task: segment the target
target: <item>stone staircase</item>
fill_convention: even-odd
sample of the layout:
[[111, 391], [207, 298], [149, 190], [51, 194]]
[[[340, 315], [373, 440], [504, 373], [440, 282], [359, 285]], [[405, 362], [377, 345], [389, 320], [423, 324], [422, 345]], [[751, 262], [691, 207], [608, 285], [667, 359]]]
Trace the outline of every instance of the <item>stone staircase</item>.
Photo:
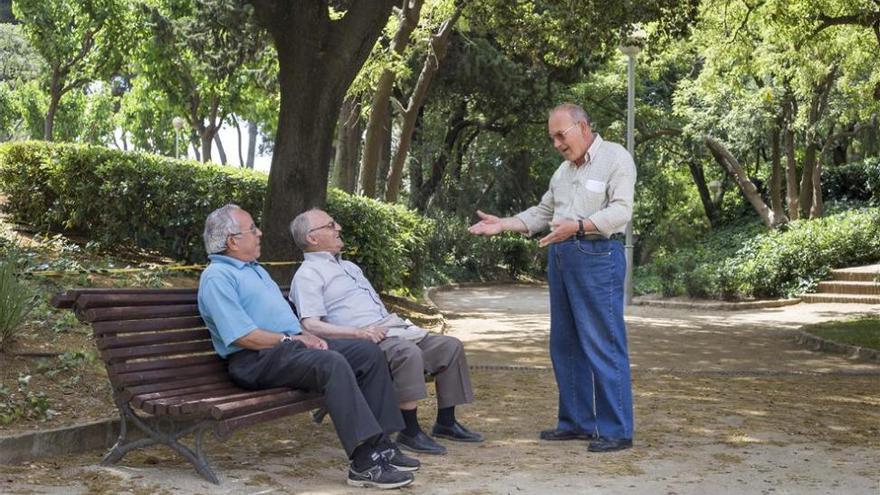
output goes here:
[[832, 270], [830, 280], [820, 282], [816, 293], [806, 294], [799, 296], [804, 303], [847, 303], [880, 304], [880, 264]]

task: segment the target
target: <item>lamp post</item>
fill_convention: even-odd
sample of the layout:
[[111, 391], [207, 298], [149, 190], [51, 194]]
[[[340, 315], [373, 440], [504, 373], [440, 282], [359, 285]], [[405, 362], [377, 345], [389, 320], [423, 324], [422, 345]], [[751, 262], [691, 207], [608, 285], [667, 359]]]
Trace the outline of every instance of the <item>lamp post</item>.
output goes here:
[[[635, 94], [635, 60], [640, 52], [645, 40], [645, 32], [640, 28], [635, 28], [625, 40], [623, 45], [618, 49], [628, 57], [627, 74], [627, 123], [626, 127], [627, 133], [626, 142], [629, 153], [634, 159], [634, 134], [635, 112], [634, 106]], [[633, 267], [634, 263], [633, 246], [633, 226], [632, 219], [627, 224], [625, 232], [625, 247], [626, 265], [625, 284], [624, 305], [632, 305], [633, 295]]]
[[183, 127], [185, 123], [184, 119], [178, 116], [177, 116], [172, 119], [172, 125], [175, 130], [175, 158], [179, 160], [179, 133]]

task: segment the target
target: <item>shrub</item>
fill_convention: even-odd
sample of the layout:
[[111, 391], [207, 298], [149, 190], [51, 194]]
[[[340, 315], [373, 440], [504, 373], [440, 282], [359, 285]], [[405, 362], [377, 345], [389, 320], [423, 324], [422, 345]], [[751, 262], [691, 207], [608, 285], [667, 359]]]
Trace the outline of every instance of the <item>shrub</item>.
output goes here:
[[100, 147], [40, 142], [8, 143], [0, 151], [0, 186], [8, 196], [7, 209], [14, 221], [29, 224], [39, 229], [81, 233], [108, 246], [133, 244], [174, 258], [193, 262], [206, 260], [200, 236], [204, 221], [210, 211], [231, 201], [255, 213], [260, 213], [266, 186], [265, 175], [241, 169], [224, 168], [141, 153], [121, 152]]
[[546, 266], [546, 249], [539, 248], [536, 240], [527, 238], [519, 234], [509, 233], [491, 237], [475, 236], [467, 232], [468, 223], [466, 219], [437, 212], [435, 216], [435, 227], [428, 241], [428, 258], [424, 261], [434, 268], [429, 283], [433, 284], [444, 283], [451, 281], [475, 281], [511, 279], [521, 276], [541, 276]]
[[687, 294], [696, 297], [712, 297], [726, 299], [742, 297], [757, 297], [762, 298], [792, 296], [811, 290], [834, 268], [871, 263], [880, 260], [880, 208], [864, 208], [849, 210], [820, 219], [795, 221], [776, 231], [766, 232], [757, 224], [741, 224], [711, 233], [695, 246], [674, 252], [659, 252], [648, 270], [660, 278], [660, 289], [664, 296]]
[[880, 191], [871, 188], [871, 181], [875, 181], [873, 185], [877, 186], [877, 179], [880, 179], [880, 159], [875, 158], [836, 166], [827, 166], [822, 168], [822, 190], [824, 201], [837, 201], [847, 203], [866, 203], [871, 200], [874, 195], [880, 196]]
[[35, 301], [29, 290], [17, 279], [14, 266], [9, 262], [0, 263], [0, 351], [4, 350], [11, 343], [21, 330], [22, 324], [34, 305]]
[[[20, 142], [5, 144], [0, 150], [0, 188], [8, 196], [7, 209], [15, 222], [28, 224], [42, 230], [58, 230], [83, 234], [105, 246], [134, 245], [186, 262], [205, 262], [201, 238], [204, 221], [210, 211], [229, 202], [237, 203], [259, 217], [266, 192], [266, 174], [228, 167], [221, 167], [139, 153], [122, 152], [99, 147], [43, 142]], [[347, 257], [361, 266], [372, 283], [380, 290], [406, 289], [417, 290], [425, 283], [444, 279], [450, 274], [469, 280], [536, 272], [534, 259], [541, 257], [535, 241], [514, 235], [485, 239], [467, 235], [465, 221], [446, 218], [436, 221], [401, 207], [330, 189], [326, 208], [343, 226]]]
[[343, 226], [343, 236], [346, 256], [360, 265], [366, 276], [378, 290], [407, 287], [413, 289], [420, 288], [429, 268], [422, 262], [426, 256], [430, 234], [434, 229], [434, 222], [400, 205], [394, 205], [359, 196], [350, 195], [332, 188], [328, 195], [327, 211]]

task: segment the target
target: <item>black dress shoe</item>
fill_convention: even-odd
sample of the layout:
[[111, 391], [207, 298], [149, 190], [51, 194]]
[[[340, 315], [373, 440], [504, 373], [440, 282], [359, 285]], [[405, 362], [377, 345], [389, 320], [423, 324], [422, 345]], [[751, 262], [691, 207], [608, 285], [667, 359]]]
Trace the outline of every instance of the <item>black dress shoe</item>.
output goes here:
[[612, 452], [631, 448], [633, 444], [631, 439], [616, 438], [616, 439], [600, 437], [589, 444], [587, 450], [590, 452]]
[[441, 455], [446, 453], [446, 448], [438, 443], [422, 431], [420, 431], [414, 436], [409, 436], [402, 432], [399, 432], [395, 442], [403, 449], [418, 453], [437, 455]]
[[483, 436], [479, 433], [473, 432], [469, 430], [456, 420], [451, 427], [435, 423], [432, 430], [432, 436], [443, 438], [455, 441], [476, 443], [483, 441]]
[[595, 436], [589, 433], [570, 430], [554, 429], [540, 431], [540, 440], [555, 441], [582, 440], [591, 440], [595, 439]]

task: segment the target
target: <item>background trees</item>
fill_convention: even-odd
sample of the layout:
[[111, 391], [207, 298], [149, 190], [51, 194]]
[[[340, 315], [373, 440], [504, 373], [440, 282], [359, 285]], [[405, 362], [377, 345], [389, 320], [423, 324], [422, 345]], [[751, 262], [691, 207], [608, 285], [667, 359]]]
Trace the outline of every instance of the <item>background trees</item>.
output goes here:
[[[636, 162], [640, 170], [635, 220], [639, 263], [647, 263], [656, 253], [744, 219], [760, 219], [767, 230], [855, 206], [854, 200], [874, 193], [857, 187], [880, 152], [880, 4], [875, 0], [677, 0], [638, 2], [546, 2], [419, 0], [368, 2], [308, 2], [273, 0], [114, 0], [21, 2], [13, 9], [19, 24], [0, 24], [0, 125], [5, 139], [30, 137], [94, 143], [171, 155], [174, 151], [173, 117], [185, 117], [188, 128], [182, 137], [205, 162], [220, 145], [220, 162], [252, 168], [257, 134], [272, 154], [268, 197], [263, 208], [264, 254], [268, 260], [294, 257], [286, 225], [297, 212], [325, 203], [328, 184], [391, 203], [402, 203], [440, 221], [465, 223], [476, 207], [509, 214], [535, 203], [560, 159], [545, 138], [546, 110], [563, 100], [583, 103], [603, 137], [622, 142], [625, 134], [625, 59], [616, 48], [636, 23], [649, 35], [637, 68]], [[217, 139], [223, 125], [239, 130], [234, 142]]]

